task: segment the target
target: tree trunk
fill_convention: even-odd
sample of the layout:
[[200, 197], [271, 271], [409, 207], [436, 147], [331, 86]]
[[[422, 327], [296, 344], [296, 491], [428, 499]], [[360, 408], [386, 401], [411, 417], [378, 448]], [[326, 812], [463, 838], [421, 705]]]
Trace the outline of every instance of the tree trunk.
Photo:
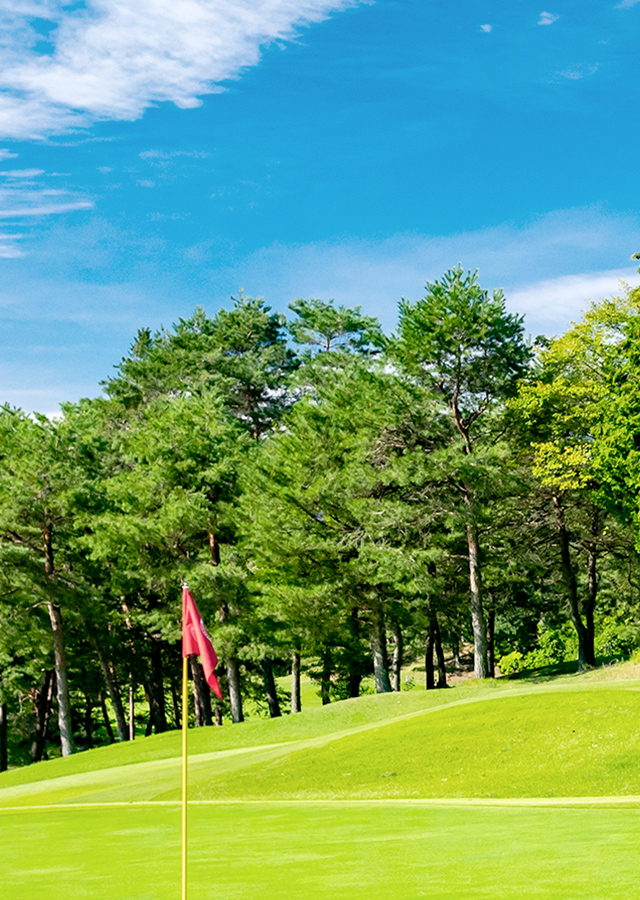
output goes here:
[[272, 661], [269, 657], [264, 656], [261, 662], [265, 694], [271, 718], [281, 717], [281, 713], [273, 670], [273, 665]]
[[385, 627], [383, 610], [381, 604], [377, 603], [372, 611], [371, 642], [373, 657], [375, 688], [377, 693], [382, 693], [391, 692], [391, 684], [389, 679]]
[[297, 648], [292, 654], [291, 677], [292, 677], [291, 700], [291, 713], [293, 714], [301, 712], [301, 692], [300, 669], [301, 660], [299, 651]]
[[149, 683], [146, 681], [142, 683], [149, 712], [148, 715], [147, 724], [145, 730], [145, 737], [150, 736], [153, 732], [155, 721], [155, 704]]
[[154, 638], [151, 644], [151, 678], [149, 686], [152, 700], [154, 704], [154, 723], [156, 733], [161, 733], [167, 731], [168, 727], [166, 716], [166, 709], [164, 685], [163, 666], [160, 642]]
[[429, 627], [426, 644], [425, 655], [425, 684], [426, 690], [431, 690], [435, 689], [434, 669], [433, 663], [434, 653], [435, 635], [431, 618], [430, 617]]
[[594, 616], [598, 592], [598, 539], [600, 535], [600, 515], [599, 510], [594, 508], [591, 519], [591, 530], [590, 539], [587, 545], [587, 599], [584, 605], [585, 622], [587, 631], [587, 652], [589, 665], [595, 666], [595, 633]]
[[469, 574], [472, 628], [474, 640], [474, 672], [476, 679], [480, 680], [490, 676], [487, 655], [487, 637], [483, 606], [483, 595], [482, 576], [480, 560], [480, 549], [477, 523], [473, 506], [471, 489], [470, 485], [465, 485], [464, 500], [467, 510], [467, 522], [466, 527], [469, 563]]
[[128, 724], [129, 734], [129, 740], [134, 742], [135, 736], [135, 688], [132, 680], [130, 680], [129, 689], [129, 720]]
[[358, 698], [360, 695], [360, 688], [363, 676], [359, 665], [355, 664], [350, 666], [348, 674], [348, 686], [347, 684], [349, 698]]
[[110, 745], [115, 742], [115, 738], [111, 724], [106, 702], [102, 692], [100, 692], [98, 696], [99, 704], [102, 712], [104, 723]]
[[488, 611], [487, 622], [488, 650], [488, 661], [490, 676], [495, 678], [495, 610], [492, 604]]
[[216, 536], [213, 532], [209, 532], [209, 546], [210, 550], [211, 560], [214, 566], [220, 565], [220, 549], [219, 544], [217, 541]]
[[[225, 661], [229, 694], [231, 715], [233, 724], [239, 723], [244, 720], [241, 691], [239, 665], [237, 659], [232, 656], [228, 656]], [[229, 609], [227, 603], [222, 603], [219, 608], [219, 621], [222, 625], [226, 622], [229, 616]], [[218, 558], [214, 556], [214, 547], [218, 547], [214, 540], [214, 545], [210, 545], [212, 552], [212, 559], [215, 565]], [[219, 554], [219, 550], [215, 552]]]
[[393, 689], [396, 693], [401, 691], [401, 673], [403, 658], [403, 636], [400, 624], [396, 622], [394, 625], [394, 649], [392, 661]]
[[216, 703], [214, 710], [214, 722], [215, 726], [221, 727], [223, 724], [222, 709], [220, 705]]
[[211, 726], [213, 722], [209, 687], [204, 678], [201, 665], [198, 660], [196, 654], [190, 654], [189, 661], [194, 689], [194, 699], [196, 726]]
[[7, 704], [1, 701], [0, 706], [0, 772], [5, 772], [8, 768], [8, 733], [7, 710]]
[[69, 691], [68, 676], [64, 648], [61, 611], [58, 605], [48, 601], [47, 605], [53, 637], [58, 709], [58, 722], [61, 745], [61, 753], [63, 757], [71, 755], [75, 750], [73, 735], [72, 714]]
[[226, 669], [230, 703], [232, 722], [239, 723], [244, 721], [240, 683], [240, 678], [238, 661], [235, 657], [231, 657], [226, 660]]
[[447, 687], [446, 670], [445, 660], [437, 614], [434, 612], [432, 615], [432, 631], [433, 631], [438, 671], [438, 681], [436, 687], [442, 689]]
[[93, 731], [92, 712], [93, 704], [90, 696], [87, 692], [85, 695], [85, 702], [84, 721], [87, 746], [89, 749], [93, 748]]
[[353, 643], [354, 652], [348, 654], [347, 663], [348, 667], [347, 680], [348, 698], [358, 698], [363, 675], [363, 668], [359, 650], [360, 644], [361, 622], [359, 616], [359, 609], [356, 607], [352, 607], [349, 618], [349, 628]]
[[116, 728], [118, 736], [118, 740], [122, 742], [128, 740], [128, 730], [121, 696], [119, 687], [117, 683], [115, 671], [111, 663], [107, 661], [99, 648], [96, 644], [97, 655], [102, 672], [105, 684], [112, 706], [116, 720]]
[[55, 678], [55, 672], [52, 670], [45, 670], [43, 683], [36, 697], [36, 729], [34, 739], [30, 751], [32, 761], [38, 762], [42, 759], [45, 747], [47, 731], [52, 707]]
[[[47, 607], [52, 631], [56, 678], [58, 707], [58, 720], [61, 744], [61, 756], [71, 755], [75, 749], [73, 737], [72, 715], [69, 691], [68, 678], [64, 647], [61, 612], [59, 606], [51, 601], [47, 601]], [[45, 574], [50, 580], [54, 577], [53, 526], [48, 518], [42, 528], [42, 536], [44, 556], [44, 566]]]
[[332, 661], [330, 648], [325, 644], [323, 647], [322, 666], [321, 679], [321, 696], [322, 704], [326, 705], [331, 702], [330, 693], [330, 689], [332, 669]]
[[171, 677], [170, 683], [170, 687], [174, 720], [175, 729], [181, 729], [181, 713], [179, 697], [178, 696], [178, 692], [175, 680]]
[[558, 534], [562, 573], [565, 586], [571, 619], [578, 636], [578, 665], [580, 672], [594, 663], [589, 661], [593, 658], [593, 650], [589, 646], [589, 637], [588, 630], [581, 619], [578, 599], [577, 582], [570, 554], [570, 538], [560, 497], [553, 493], [552, 500], [554, 508]]

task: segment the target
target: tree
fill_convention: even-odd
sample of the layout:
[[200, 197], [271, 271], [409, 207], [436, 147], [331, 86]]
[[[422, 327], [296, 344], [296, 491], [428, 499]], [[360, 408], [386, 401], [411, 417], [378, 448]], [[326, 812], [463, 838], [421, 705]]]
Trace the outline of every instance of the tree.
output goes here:
[[446, 405], [457, 432], [456, 443], [462, 453], [458, 468], [457, 486], [462, 505], [467, 540], [471, 610], [474, 644], [474, 670], [477, 678], [490, 677], [482, 576], [482, 559], [478, 526], [477, 493], [473, 483], [477, 470], [472, 459], [482, 445], [492, 442], [486, 425], [493, 411], [512, 395], [530, 363], [531, 351], [525, 340], [521, 316], [507, 313], [503, 293], [495, 290], [491, 295], [479, 286], [477, 273], [466, 272], [459, 266], [447, 272], [439, 281], [427, 284], [425, 297], [413, 304], [404, 300], [400, 304], [398, 333], [391, 346], [393, 357], [414, 379], [439, 395]]
[[[5, 406], [0, 412], [0, 544], [1, 562], [6, 578], [31, 606], [41, 603], [46, 608], [50, 624], [55, 666], [59, 729], [62, 756], [70, 755], [75, 749], [62, 611], [64, 605], [76, 591], [77, 580], [71, 569], [72, 560], [69, 551], [69, 531], [73, 526], [70, 511], [71, 496], [78, 483], [78, 468], [74, 466], [74, 451], [65, 440], [64, 429], [42, 416], [31, 418], [19, 411]], [[14, 569], [13, 577], [9, 576], [9, 569]]]
[[312, 356], [319, 353], [354, 352], [364, 354], [381, 348], [384, 341], [377, 318], [362, 315], [359, 307], [348, 308], [343, 306], [335, 307], [333, 300], [326, 302], [315, 299], [308, 300], [298, 299], [288, 305], [297, 318], [288, 324], [288, 329], [295, 343], [306, 346], [308, 355]]
[[[326, 352], [318, 376], [283, 422], [284, 428], [269, 439], [245, 476], [244, 503], [247, 519], [245, 541], [262, 607], [279, 622], [294, 648], [302, 648], [320, 659], [318, 674], [324, 700], [335, 690], [355, 697], [363, 674], [372, 668], [377, 692], [390, 691], [387, 633], [392, 627], [396, 635], [404, 621], [405, 600], [423, 590], [431, 548], [423, 550], [412, 524], [412, 502], [418, 489], [412, 481], [423, 457], [439, 444], [441, 424], [414, 389], [360, 356], [333, 358]], [[368, 637], [369, 661], [364, 655], [363, 640]], [[335, 672], [330, 684], [326, 673]]]
[[[510, 404], [534, 475], [546, 492], [551, 509], [564, 592], [571, 620], [578, 638], [578, 662], [581, 669], [595, 664], [595, 614], [598, 591], [600, 558], [619, 543], [617, 535], [613, 542], [607, 531], [607, 514], [602, 502], [601, 479], [607, 476], [595, 465], [594, 452], [600, 444], [596, 436], [602, 430], [601, 421], [613, 399], [605, 374], [619, 356], [625, 330], [638, 312], [638, 303], [631, 294], [591, 305], [581, 320], [561, 336], [540, 346], [536, 366], [527, 382], [521, 384], [518, 395]], [[576, 557], [583, 554], [587, 578], [583, 586]]]

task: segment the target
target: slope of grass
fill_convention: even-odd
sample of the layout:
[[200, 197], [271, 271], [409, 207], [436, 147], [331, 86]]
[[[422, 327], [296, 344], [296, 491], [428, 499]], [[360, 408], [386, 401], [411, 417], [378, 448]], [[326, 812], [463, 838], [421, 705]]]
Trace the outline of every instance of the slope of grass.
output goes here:
[[247, 766], [197, 773], [192, 783], [193, 796], [204, 799], [223, 798], [309, 798], [552, 797], [640, 795], [640, 690], [592, 690], [543, 692], [448, 707], [345, 736], [332, 738], [324, 744], [280, 749], [278, 754]]
[[[499, 681], [482, 683], [470, 682], [452, 690], [428, 692], [417, 690], [400, 694], [372, 695], [308, 709], [295, 716], [287, 715], [275, 720], [255, 718], [235, 726], [228, 724], [221, 728], [208, 728], [190, 729], [189, 746], [192, 755], [307, 739], [363, 726], [442, 705], [492, 694], [496, 692], [519, 690], [521, 686]], [[99, 748], [63, 759], [57, 758], [20, 769], [14, 769], [0, 775], [0, 790], [6, 786], [94, 771], [100, 769], [162, 760], [178, 756], [182, 750], [180, 732], [172, 731], [139, 739], [132, 743], [116, 744]]]
[[[632, 681], [604, 684], [576, 680], [539, 685], [510, 683], [470, 684], [450, 691], [364, 697], [279, 720], [254, 720], [241, 726], [192, 730], [190, 734], [190, 795], [192, 799], [338, 798], [543, 797], [640, 795], [640, 685]], [[131, 744], [108, 748], [7, 773], [0, 778], [0, 805], [177, 800], [179, 793], [180, 735], [174, 732]]]

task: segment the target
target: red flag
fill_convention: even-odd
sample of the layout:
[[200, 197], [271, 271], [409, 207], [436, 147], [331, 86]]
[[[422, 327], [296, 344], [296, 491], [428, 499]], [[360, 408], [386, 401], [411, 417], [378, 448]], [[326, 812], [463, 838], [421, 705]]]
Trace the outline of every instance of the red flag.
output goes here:
[[183, 586], [183, 617], [182, 652], [183, 658], [194, 653], [201, 657], [205, 680], [218, 698], [222, 700], [222, 695], [218, 681], [214, 672], [218, 660], [210, 638], [199, 612], [188, 588]]

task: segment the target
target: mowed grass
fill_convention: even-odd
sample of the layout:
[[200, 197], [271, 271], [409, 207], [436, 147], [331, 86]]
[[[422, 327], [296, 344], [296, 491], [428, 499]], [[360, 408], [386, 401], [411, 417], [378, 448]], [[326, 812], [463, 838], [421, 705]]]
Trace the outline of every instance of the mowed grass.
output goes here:
[[[506, 682], [470, 684], [446, 691], [370, 696], [274, 720], [190, 731], [190, 886], [194, 898], [285, 898], [436, 897], [611, 898], [635, 896], [640, 863], [640, 681], [596, 682], [593, 675], [538, 684]], [[4, 773], [0, 778], [0, 852], [3, 863], [3, 895], [12, 900], [79, 898], [165, 898], [179, 896], [179, 822], [180, 734], [171, 733]]]
[[215, 778], [199, 771], [193, 783], [193, 796], [202, 799], [246, 797], [251, 798], [467, 798], [563, 797], [640, 795], [640, 691], [601, 689], [506, 697], [441, 709], [341, 737], [299, 749], [281, 748], [275, 757], [219, 773]]
[[[640, 796], [640, 686], [637, 682], [583, 683], [576, 681], [529, 686], [477, 686], [461, 690], [366, 697], [274, 721], [260, 720], [233, 727], [194, 729], [190, 732], [190, 800], [301, 799], [365, 799], [494, 798]], [[179, 799], [180, 734], [173, 733], [9, 772], [0, 778], [0, 806], [25, 804], [170, 801]]]
[[[269, 900], [348, 900], [437, 898], [510, 900], [514, 898], [549, 900], [627, 900], [637, 895], [640, 813], [639, 809], [437, 808], [390, 803], [240, 804], [198, 807], [191, 809], [189, 888], [193, 900]], [[10, 900], [172, 900], [180, 897], [179, 808], [63, 808], [0, 813], [0, 852], [2, 859], [2, 896]]]

